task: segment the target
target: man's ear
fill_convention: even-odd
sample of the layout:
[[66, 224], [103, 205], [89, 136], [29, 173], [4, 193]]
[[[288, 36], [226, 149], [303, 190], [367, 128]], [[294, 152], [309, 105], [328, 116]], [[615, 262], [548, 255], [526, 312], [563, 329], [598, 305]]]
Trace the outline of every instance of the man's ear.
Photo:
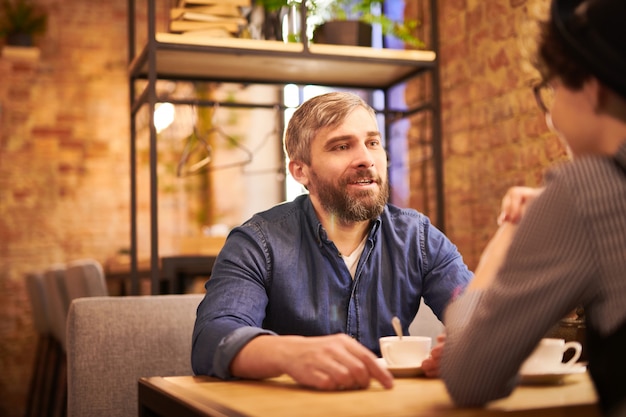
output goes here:
[[295, 180], [299, 183], [306, 187], [308, 186], [309, 181], [307, 167], [303, 162], [295, 160], [290, 160], [288, 167], [290, 173]]

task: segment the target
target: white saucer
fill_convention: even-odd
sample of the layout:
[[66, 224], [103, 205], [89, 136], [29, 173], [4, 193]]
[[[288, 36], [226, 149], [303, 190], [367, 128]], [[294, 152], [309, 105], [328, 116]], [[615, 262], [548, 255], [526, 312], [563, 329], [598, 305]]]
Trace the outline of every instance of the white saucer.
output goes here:
[[377, 360], [380, 365], [388, 369], [394, 377], [401, 378], [415, 377], [424, 375], [424, 372], [421, 366], [394, 366], [388, 365], [384, 358], [378, 358]]
[[561, 369], [557, 369], [552, 371], [539, 373], [524, 373], [520, 374], [521, 379], [520, 382], [524, 384], [557, 384], [562, 382], [564, 378], [570, 375], [579, 374], [586, 372], [586, 366], [579, 365], [575, 365], [570, 367], [564, 365]]

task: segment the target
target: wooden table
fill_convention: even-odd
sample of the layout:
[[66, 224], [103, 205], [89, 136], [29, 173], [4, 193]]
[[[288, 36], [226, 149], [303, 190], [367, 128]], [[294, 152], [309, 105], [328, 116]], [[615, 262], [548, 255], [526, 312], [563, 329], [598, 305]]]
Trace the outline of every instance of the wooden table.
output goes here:
[[140, 379], [138, 389], [139, 417], [193, 417], [219, 416], [224, 417], [278, 417], [363, 416], [382, 417], [427, 416], [431, 417], [510, 416], [527, 416], [596, 417], [601, 415], [596, 405], [597, 398], [588, 374], [569, 375], [560, 385], [538, 385], [520, 386], [507, 398], [490, 403], [486, 408], [457, 408], [453, 406], [441, 380], [422, 378], [396, 378], [393, 389], [387, 391], [374, 381], [368, 390], [323, 392], [304, 388], [295, 384], [288, 376], [262, 381], [223, 381], [208, 377], [153, 377]]
[[[164, 251], [158, 261], [161, 279], [161, 287], [159, 293], [184, 293], [183, 283], [184, 279], [195, 275], [202, 276], [209, 276], [216, 258], [225, 243], [225, 236], [217, 237], [183, 237], [176, 239], [171, 243], [169, 251]], [[131, 279], [130, 257], [126, 255], [118, 255], [107, 260], [103, 266], [106, 279], [111, 285], [116, 295], [126, 295], [130, 293]], [[139, 258], [137, 268], [138, 279], [150, 282], [152, 275], [150, 258]]]

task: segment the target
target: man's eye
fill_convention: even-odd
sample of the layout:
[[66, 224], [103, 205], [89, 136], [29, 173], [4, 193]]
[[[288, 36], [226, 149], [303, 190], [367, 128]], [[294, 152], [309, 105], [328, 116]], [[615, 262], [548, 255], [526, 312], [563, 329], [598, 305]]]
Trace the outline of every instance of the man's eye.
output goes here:
[[348, 145], [344, 144], [340, 145], [339, 145], [334, 148], [337, 150], [346, 150], [348, 149]]

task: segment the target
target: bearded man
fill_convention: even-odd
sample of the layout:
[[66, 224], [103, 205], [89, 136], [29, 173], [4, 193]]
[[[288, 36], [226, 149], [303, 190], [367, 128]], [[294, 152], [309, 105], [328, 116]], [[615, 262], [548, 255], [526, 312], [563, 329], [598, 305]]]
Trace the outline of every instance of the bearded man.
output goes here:
[[262, 379], [286, 374], [302, 385], [325, 390], [367, 388], [373, 378], [389, 389], [394, 377], [378, 363], [380, 337], [393, 335], [392, 316], [399, 317], [406, 333], [419, 308], [421, 297], [440, 319], [449, 301], [465, 287], [472, 277], [457, 249], [424, 215], [412, 209], [401, 209], [388, 203], [387, 157], [373, 109], [356, 94], [335, 92], [312, 98], [301, 105], [289, 121], [284, 140], [291, 175], [308, 190], [307, 194], [257, 214], [230, 233], [206, 284], [206, 294], [198, 309], [193, 336], [192, 365], [195, 373], [227, 379], [236, 378]]

